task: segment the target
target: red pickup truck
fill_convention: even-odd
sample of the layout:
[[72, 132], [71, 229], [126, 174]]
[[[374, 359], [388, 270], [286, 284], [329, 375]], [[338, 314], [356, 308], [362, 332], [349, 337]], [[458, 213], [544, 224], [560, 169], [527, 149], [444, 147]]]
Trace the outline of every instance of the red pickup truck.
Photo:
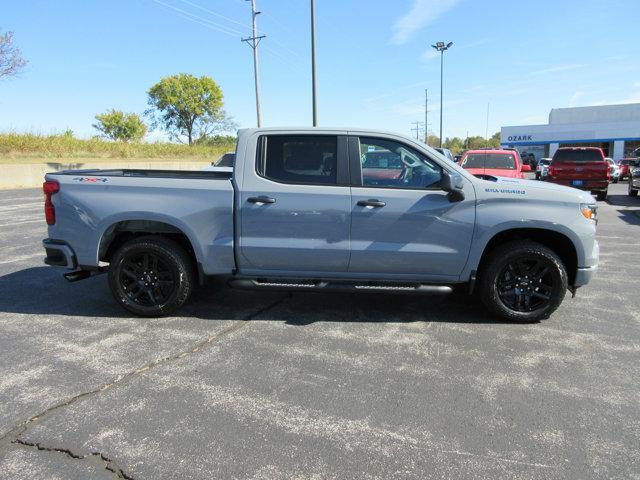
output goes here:
[[596, 195], [598, 200], [606, 200], [610, 178], [609, 165], [605, 159], [603, 149], [595, 147], [563, 147], [556, 151], [548, 170], [547, 181], [588, 191]]

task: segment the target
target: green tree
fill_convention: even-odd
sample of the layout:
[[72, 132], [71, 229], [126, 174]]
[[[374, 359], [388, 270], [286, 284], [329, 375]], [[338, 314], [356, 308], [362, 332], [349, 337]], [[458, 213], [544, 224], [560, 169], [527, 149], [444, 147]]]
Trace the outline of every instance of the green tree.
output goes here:
[[112, 140], [116, 140], [128, 142], [131, 141], [140, 141], [146, 133], [147, 128], [141, 117], [134, 113], [125, 113], [118, 110], [112, 109], [106, 112], [95, 116], [97, 123], [92, 125], [106, 137]]
[[163, 128], [173, 138], [179, 141], [187, 141], [190, 146], [199, 138], [209, 136], [216, 132], [230, 131], [233, 127], [233, 123], [223, 110], [223, 95], [221, 89], [213, 79], [206, 76], [198, 77], [188, 74], [181, 73], [176, 75], [162, 78], [158, 83], [152, 86], [148, 93], [148, 102], [151, 108], [147, 112], [153, 120], [153, 126]]
[[427, 145], [431, 146], [431, 147], [435, 148], [440, 146], [440, 141], [438, 136], [437, 135], [429, 134], [427, 140]]
[[489, 140], [490, 146], [495, 147], [493, 148], [498, 148], [500, 147], [501, 139], [501, 132], [497, 132], [493, 134], [493, 135]]

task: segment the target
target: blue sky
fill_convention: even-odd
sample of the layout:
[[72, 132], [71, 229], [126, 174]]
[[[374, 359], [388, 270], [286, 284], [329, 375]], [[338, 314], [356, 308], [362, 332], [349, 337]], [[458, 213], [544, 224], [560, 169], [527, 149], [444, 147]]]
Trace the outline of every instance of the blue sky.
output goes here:
[[[343, 126], [387, 129], [411, 134], [411, 122], [424, 119], [424, 88], [430, 91], [430, 131], [439, 132], [439, 60], [429, 45], [439, 40], [455, 42], [445, 58], [444, 136], [484, 135], [488, 102], [490, 135], [504, 125], [546, 123], [550, 108], [615, 103], [640, 102], [639, 30], [640, 4], [637, 0], [554, 0], [520, 1], [486, 0], [316, 0], [319, 121], [321, 126]], [[15, 40], [30, 63], [21, 77], [0, 82], [0, 129], [47, 133], [72, 129], [79, 137], [95, 135], [91, 125], [95, 114], [113, 108], [142, 113], [146, 107], [146, 90], [163, 76], [181, 72], [212, 76], [225, 92], [225, 108], [241, 127], [256, 126], [251, 51], [239, 38], [250, 33], [250, 3], [240, 0], [0, 0], [0, 31], [14, 30]], [[310, 125], [309, 0], [258, 0], [260, 31], [267, 35], [259, 50], [264, 125]]]

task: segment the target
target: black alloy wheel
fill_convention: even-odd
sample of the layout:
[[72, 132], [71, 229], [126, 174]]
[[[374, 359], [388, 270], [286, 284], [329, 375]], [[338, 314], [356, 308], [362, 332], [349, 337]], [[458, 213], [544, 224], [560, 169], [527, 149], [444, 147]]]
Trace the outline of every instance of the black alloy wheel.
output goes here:
[[559, 306], [564, 298], [568, 285], [568, 278], [565, 265], [560, 257], [552, 250], [546, 246], [526, 239], [505, 243], [494, 248], [483, 262], [479, 273], [477, 289], [480, 299], [491, 312], [504, 320], [518, 322], [533, 322], [548, 318]]
[[120, 269], [119, 281], [129, 300], [140, 306], [151, 307], [162, 305], [174, 293], [176, 286], [176, 281], [173, 270], [168, 266], [167, 261], [155, 253], [147, 252], [129, 254], [124, 260]]
[[551, 272], [552, 265], [543, 259], [534, 257], [522, 257], [513, 260], [504, 267], [499, 276], [497, 282], [498, 296], [505, 305], [512, 310], [520, 312], [529, 312], [546, 307], [549, 303], [554, 290], [554, 278]]
[[154, 317], [168, 315], [186, 302], [194, 287], [194, 273], [193, 261], [181, 245], [170, 239], [158, 236], [146, 236], [132, 239], [121, 246], [112, 257], [109, 268], [109, 285], [115, 299], [125, 308], [136, 315]]

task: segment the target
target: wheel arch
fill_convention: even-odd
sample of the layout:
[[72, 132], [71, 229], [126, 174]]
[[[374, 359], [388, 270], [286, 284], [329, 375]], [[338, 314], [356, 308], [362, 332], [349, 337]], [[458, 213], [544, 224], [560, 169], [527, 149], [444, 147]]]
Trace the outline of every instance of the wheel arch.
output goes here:
[[150, 219], [142, 219], [130, 218], [112, 223], [102, 231], [98, 244], [97, 257], [98, 261], [106, 262], [110, 262], [113, 255], [121, 245], [133, 238], [150, 235], [155, 235], [171, 239], [183, 247], [193, 261], [193, 265], [197, 272], [201, 272], [201, 264], [199, 252], [193, 247], [197, 245], [192, 239], [185, 231], [185, 230], [174, 224], [164, 220]]
[[578, 265], [578, 257], [579, 253], [573, 240], [566, 234], [557, 230], [542, 228], [519, 227], [521, 228], [510, 228], [498, 231], [491, 236], [485, 244], [481, 254], [478, 260], [476, 270], [478, 274], [482, 271], [487, 258], [490, 252], [498, 246], [512, 241], [523, 240], [530, 240], [541, 244], [547, 247], [556, 253], [562, 261], [566, 269], [569, 285], [573, 285], [576, 276]]

